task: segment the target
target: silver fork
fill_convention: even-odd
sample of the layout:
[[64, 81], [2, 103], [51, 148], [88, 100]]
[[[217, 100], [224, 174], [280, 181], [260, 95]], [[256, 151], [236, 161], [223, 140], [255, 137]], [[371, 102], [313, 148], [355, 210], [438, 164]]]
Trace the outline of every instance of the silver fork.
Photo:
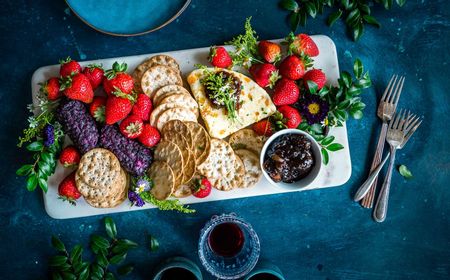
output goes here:
[[[406, 77], [401, 76], [393, 75], [388, 84], [381, 98], [380, 103], [377, 110], [377, 115], [383, 122], [377, 145], [376, 151], [374, 156], [369, 174], [371, 174], [379, 165], [382, 157], [388, 124], [395, 112], [402, 90], [405, 78]], [[376, 177], [371, 185], [369, 185], [365, 193], [361, 202], [361, 205], [366, 208], [372, 208], [377, 182]]]
[[389, 195], [392, 173], [395, 161], [396, 151], [404, 147], [406, 143], [421, 123], [421, 120], [416, 115], [409, 113], [411, 112], [406, 113], [406, 110], [401, 110], [390, 120], [386, 138], [386, 139], [390, 147], [390, 161], [387, 173], [374, 209], [373, 218], [378, 222], [382, 222], [385, 220], [387, 212]]

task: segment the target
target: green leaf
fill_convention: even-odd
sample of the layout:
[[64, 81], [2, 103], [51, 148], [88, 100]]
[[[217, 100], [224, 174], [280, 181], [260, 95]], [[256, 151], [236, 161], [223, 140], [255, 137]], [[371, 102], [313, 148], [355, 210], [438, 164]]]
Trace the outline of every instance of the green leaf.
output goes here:
[[117, 269], [117, 273], [120, 275], [126, 275], [132, 272], [134, 268], [134, 266], [130, 264], [125, 265], [121, 266]]
[[347, 9], [349, 9], [351, 5], [350, 0], [341, 0], [342, 5]]
[[57, 250], [61, 252], [66, 252], [66, 249], [63, 243], [57, 236], [53, 235], [51, 238], [51, 243], [53, 247]]
[[50, 257], [49, 262], [49, 266], [54, 267], [58, 267], [66, 263], [68, 259], [66, 256], [58, 255]]
[[363, 112], [360, 110], [352, 110], [351, 109], [350, 114], [353, 118], [357, 120], [362, 118], [363, 116]]
[[367, 71], [363, 76], [363, 78], [358, 81], [358, 85], [363, 88], [367, 88], [371, 86], [372, 84], [370, 77]]
[[317, 93], [318, 89], [318, 85], [313, 81], [308, 80], [307, 82], [310, 93], [315, 94]]
[[63, 279], [60, 274], [59, 272], [52, 272], [52, 280], [63, 280]]
[[41, 159], [38, 163], [38, 165], [40, 172], [41, 173], [47, 176], [50, 176], [52, 172], [51, 167], [49, 164], [42, 160]]
[[294, 0], [283, 0], [279, 3], [282, 8], [290, 11], [294, 11], [294, 12], [298, 11], [299, 7], [298, 3]]
[[368, 15], [371, 13], [370, 8], [367, 4], [363, 4], [361, 2], [358, 6], [359, 9], [361, 13]]
[[396, 0], [396, 2], [398, 5], [398, 6], [402, 7], [406, 2], [406, 0]]
[[340, 9], [336, 11], [331, 14], [330, 15], [328, 18], [327, 22], [330, 27], [342, 16], [342, 9], [341, 11]]
[[348, 88], [350, 87], [352, 81], [352, 77], [351, 76], [348, 72], [344, 71], [342, 71], [340, 75], [341, 75], [341, 78], [345, 86]]
[[337, 151], [343, 149], [344, 149], [343, 145], [338, 143], [334, 143], [329, 145], [326, 147], [327, 150], [331, 151], [335, 152], [333, 151]]
[[295, 32], [300, 22], [300, 14], [297, 12], [292, 12], [289, 17], [289, 22], [291, 30]]
[[120, 253], [111, 257], [109, 260], [111, 264], [118, 264], [122, 262], [126, 259], [127, 253], [125, 252], [121, 253]]
[[43, 149], [43, 145], [42, 141], [37, 141], [30, 143], [26, 148], [27, 150], [32, 151], [41, 151]]
[[98, 277], [96, 278], [101, 279], [103, 277], [104, 273], [104, 272], [103, 268], [98, 265], [98, 264], [95, 263], [91, 265], [91, 275], [94, 277]]
[[103, 253], [100, 253], [96, 255], [97, 257], [96, 262], [97, 260], [97, 262], [101, 267], [105, 268], [107, 267], [109, 263], [106, 257]]
[[390, 9], [392, 8], [393, 0], [383, 0], [382, 2], [385, 8], [386, 9]]
[[67, 272], [62, 272], [62, 278], [65, 280], [76, 280], [77, 278], [73, 273]]
[[320, 145], [326, 146], [333, 142], [335, 140], [335, 136], [330, 135], [330, 136], [325, 137], [320, 143], [322, 144]]
[[362, 93], [362, 90], [358, 87], [354, 85], [353, 85], [348, 89], [347, 94], [347, 95], [351, 97], [351, 96], [358, 95]]
[[38, 183], [41, 189], [46, 193], [48, 189], [48, 185], [46, 179], [42, 178], [38, 178]]
[[319, 92], [319, 96], [322, 97], [323, 97], [329, 94], [330, 91], [328, 87], [326, 86], [324, 86]]
[[353, 26], [359, 21], [360, 17], [360, 11], [357, 9], [353, 9], [347, 16], [345, 21], [348, 25]]
[[355, 102], [354, 104], [352, 104], [351, 108], [352, 106], [352, 110], [363, 110], [366, 106], [363, 102], [357, 101], [359, 102]]
[[105, 224], [105, 228], [108, 235], [111, 239], [115, 239], [117, 235], [117, 231], [116, 226], [114, 222], [111, 217], [106, 217], [104, 222]]
[[36, 174], [33, 174], [29, 176], [27, 180], [27, 190], [30, 191], [34, 191], [36, 188], [38, 184], [38, 182]]
[[400, 165], [398, 169], [399, 173], [405, 178], [407, 179], [411, 179], [413, 176], [410, 170], [404, 165]]
[[337, 108], [341, 110], [346, 109], [350, 106], [350, 101], [351, 100], [347, 99], [345, 100], [339, 104]]
[[355, 61], [353, 66], [354, 74], [358, 80], [359, 79], [360, 79], [363, 73], [363, 71], [364, 69], [361, 61], [358, 57]]
[[80, 273], [79, 276], [79, 280], [84, 280], [89, 278], [89, 274], [90, 270], [89, 269], [89, 265], [85, 265], [87, 266], [83, 266], [83, 268]]
[[376, 26], [378, 28], [382, 27], [381, 26], [381, 25], [375, 18], [375, 17], [368, 15], [364, 15], [363, 17], [364, 21], [368, 23], [369, 24]]
[[128, 251], [129, 249], [133, 249], [138, 247], [138, 244], [130, 240], [124, 239], [120, 239], [117, 243], [112, 249], [112, 252], [115, 253], [119, 253]]
[[101, 248], [106, 249], [110, 246], [110, 242], [108, 240], [101, 236], [97, 235], [92, 235], [91, 238], [91, 242], [97, 246], [101, 249]]
[[21, 176], [25, 176], [29, 174], [33, 168], [33, 165], [31, 164], [27, 164], [22, 166], [16, 171], [16, 175]]
[[358, 41], [363, 34], [364, 32], [364, 25], [361, 23], [359, 23], [353, 27], [353, 37], [354, 41]]
[[70, 258], [73, 264], [74, 263], [79, 263], [81, 260], [81, 258], [83, 250], [82, 246], [79, 244], [74, 246], [70, 254]]
[[304, 2], [307, 13], [313, 18], [315, 18], [315, 17], [317, 13], [316, 7], [315, 7], [314, 3], [310, 2]]
[[323, 160], [324, 165], [327, 165], [329, 161], [329, 155], [327, 151], [323, 148], [321, 148], [322, 158], [322, 162]]
[[104, 279], [107, 280], [113, 280], [117, 279], [115, 277], [111, 272], [107, 272], [107, 274], [106, 274]]
[[149, 237], [149, 241], [150, 245], [149, 247], [150, 251], [155, 252], [153, 251], [157, 251], [159, 248], [159, 241], [158, 243], [157, 239], [150, 235]]

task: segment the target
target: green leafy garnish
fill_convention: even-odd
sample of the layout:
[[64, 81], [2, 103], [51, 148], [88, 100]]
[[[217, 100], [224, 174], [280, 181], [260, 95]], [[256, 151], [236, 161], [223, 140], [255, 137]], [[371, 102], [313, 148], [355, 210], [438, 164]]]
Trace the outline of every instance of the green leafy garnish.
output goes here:
[[141, 198], [147, 203], [153, 204], [154, 205], [160, 210], [174, 210], [183, 213], [187, 213], [187, 214], [196, 212], [195, 209], [190, 209], [186, 206], [181, 203], [178, 199], [174, 199], [158, 200], [149, 192], [142, 192], [144, 193], [140, 193]]
[[[128, 251], [138, 247], [138, 244], [128, 239], [117, 239], [117, 233], [116, 226], [112, 219], [108, 217], [104, 220], [105, 229], [110, 239], [104, 237], [99, 235], [91, 235], [90, 248], [94, 256], [92, 261], [83, 260], [83, 246], [80, 244], [75, 245], [71, 251], [69, 252], [63, 242], [57, 236], [52, 236], [51, 241], [53, 247], [58, 251], [58, 255], [50, 257], [49, 262], [50, 271], [53, 279], [116, 279], [115, 275], [109, 270], [111, 266], [122, 263], [126, 258]], [[133, 269], [132, 265], [128, 264], [117, 268], [118, 275], [124, 275], [130, 273]]]
[[411, 179], [413, 176], [410, 170], [404, 165], [400, 165], [398, 169], [400, 174], [405, 178], [407, 179]]
[[148, 236], [149, 242], [149, 247], [150, 251], [152, 251], [153, 252], [158, 250], [159, 248], [159, 244], [158, 240], [151, 235]]
[[[394, 0], [376, 0], [372, 1], [366, 0], [344, 0], [340, 1], [328, 0], [304, 0], [300, 1], [292, 0], [283, 0], [278, 3], [284, 9], [290, 11], [289, 22], [292, 31], [295, 31], [299, 25], [305, 26], [307, 21], [308, 16], [314, 18], [315, 18], [317, 14], [322, 14], [325, 7], [327, 6], [335, 10], [329, 15], [327, 22], [330, 27], [340, 18], [344, 19], [348, 29], [348, 30], [354, 40], [357, 41], [363, 35], [365, 23], [379, 28], [381, 25], [371, 14], [371, 8], [374, 2], [383, 5], [386, 10], [391, 9], [393, 5]], [[406, 0], [396, 0], [397, 5], [401, 7], [405, 4]]]

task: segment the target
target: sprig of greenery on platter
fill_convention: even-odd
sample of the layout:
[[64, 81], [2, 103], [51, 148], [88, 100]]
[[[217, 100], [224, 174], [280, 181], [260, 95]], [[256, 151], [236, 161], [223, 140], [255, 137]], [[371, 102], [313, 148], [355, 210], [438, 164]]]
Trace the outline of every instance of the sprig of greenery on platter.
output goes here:
[[[76, 279], [82, 280], [85, 279], [99, 279], [111, 280], [116, 279], [115, 274], [110, 270], [112, 266], [122, 264], [125, 260], [129, 250], [137, 248], [138, 244], [133, 241], [126, 239], [119, 239], [117, 236], [117, 231], [115, 223], [110, 217], [105, 217], [104, 222], [105, 230], [109, 238], [93, 234], [90, 241], [90, 249], [94, 256], [94, 260], [88, 261], [83, 259], [83, 246], [80, 244], [75, 245], [69, 252], [63, 242], [57, 236], [52, 236], [51, 242], [53, 247], [58, 251], [57, 255], [50, 257], [49, 262], [49, 268], [53, 279], [57, 280]], [[131, 273], [134, 267], [128, 263], [117, 268], [117, 274], [124, 275]]]
[[[323, 13], [325, 7], [329, 7], [335, 9], [329, 16], [327, 22], [330, 27], [340, 18], [344, 19], [348, 29], [351, 34], [354, 41], [360, 39], [364, 32], [364, 26], [367, 24], [380, 28], [381, 24], [372, 16], [370, 7], [376, 4], [382, 4], [387, 11], [393, 7], [393, 0], [312, 0], [281, 0], [279, 3], [282, 8], [291, 12], [289, 16], [289, 24], [291, 29], [295, 31], [299, 25], [305, 26], [308, 16], [314, 18], [319, 14]], [[395, 0], [398, 6], [402, 7], [406, 2], [406, 0]]]
[[29, 191], [34, 191], [38, 185], [46, 193], [48, 189], [47, 179], [55, 172], [57, 161], [57, 157], [62, 147], [62, 141], [64, 137], [64, 133], [60, 124], [55, 119], [54, 111], [58, 105], [58, 101], [49, 101], [43, 93], [39, 92], [38, 97], [38, 105], [36, 108], [33, 104], [27, 105], [31, 113], [38, 111], [37, 115], [28, 117], [29, 126], [23, 131], [23, 136], [19, 137], [18, 147], [22, 147], [23, 144], [29, 143], [25, 148], [33, 154], [31, 163], [22, 165], [15, 173], [19, 176], [27, 176], [27, 181], [26, 186]]

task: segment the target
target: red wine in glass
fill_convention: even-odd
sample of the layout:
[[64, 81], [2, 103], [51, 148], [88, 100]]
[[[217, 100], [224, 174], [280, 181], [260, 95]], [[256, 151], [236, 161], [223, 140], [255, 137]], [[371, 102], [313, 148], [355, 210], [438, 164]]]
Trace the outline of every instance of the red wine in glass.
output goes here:
[[197, 277], [189, 271], [183, 268], [178, 267], [174, 267], [168, 269], [163, 272], [160, 279], [163, 280], [181, 280], [179, 279], [188, 280], [197, 280]]
[[238, 254], [241, 250], [244, 244], [244, 235], [241, 229], [237, 224], [228, 222], [229, 223], [222, 223], [214, 227], [209, 236], [208, 241], [210, 247], [214, 253], [223, 257], [232, 257]]

